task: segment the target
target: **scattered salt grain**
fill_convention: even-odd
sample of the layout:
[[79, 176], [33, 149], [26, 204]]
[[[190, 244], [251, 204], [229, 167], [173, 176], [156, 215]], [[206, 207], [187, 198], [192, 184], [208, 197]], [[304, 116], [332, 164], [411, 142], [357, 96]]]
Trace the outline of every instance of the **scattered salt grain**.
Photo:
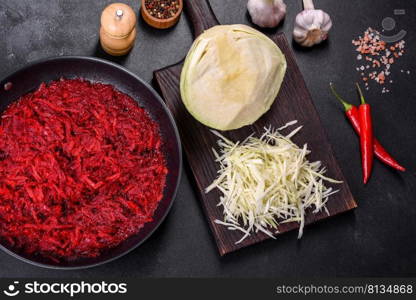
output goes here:
[[[357, 39], [352, 40], [355, 49], [358, 53], [356, 61], [363, 60], [371, 63], [369, 64], [356, 66], [356, 70], [360, 73], [361, 80], [365, 82], [366, 89], [369, 89], [369, 81], [375, 82], [383, 86], [382, 89], [382, 93], [386, 93], [390, 92], [389, 87], [386, 87], [386, 84], [392, 84], [394, 80], [388, 80], [387, 77], [391, 76], [391, 67], [405, 52], [405, 41], [401, 40], [397, 42], [389, 43], [382, 40], [378, 31], [370, 27], [364, 31], [363, 35], [359, 35]], [[410, 75], [410, 69], [405, 72]], [[401, 74], [406, 71], [401, 70]]]

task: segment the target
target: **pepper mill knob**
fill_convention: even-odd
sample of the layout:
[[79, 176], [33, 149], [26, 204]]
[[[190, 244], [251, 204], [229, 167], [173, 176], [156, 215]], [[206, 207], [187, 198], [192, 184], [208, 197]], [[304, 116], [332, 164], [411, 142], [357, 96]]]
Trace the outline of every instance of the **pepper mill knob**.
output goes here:
[[134, 44], [136, 36], [136, 24], [137, 20], [136, 15], [131, 7], [122, 3], [112, 3], [103, 10], [101, 17], [100, 40], [102, 48], [110, 55], [119, 56], [127, 54], [130, 51]]

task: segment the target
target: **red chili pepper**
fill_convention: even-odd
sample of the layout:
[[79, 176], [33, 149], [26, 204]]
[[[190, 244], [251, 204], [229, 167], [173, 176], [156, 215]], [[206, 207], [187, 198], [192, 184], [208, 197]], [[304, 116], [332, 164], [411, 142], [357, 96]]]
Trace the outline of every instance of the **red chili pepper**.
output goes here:
[[[333, 93], [336, 98], [341, 102], [344, 107], [345, 113], [352, 126], [357, 134], [360, 135], [361, 131], [359, 120], [359, 113], [357, 107], [343, 100], [335, 90], [331, 82], [330, 86]], [[397, 162], [387, 151], [380, 143], [375, 137], [373, 142], [374, 146], [374, 154], [380, 161], [393, 168], [400, 171], [405, 171], [406, 169]]]
[[373, 163], [373, 148], [374, 144], [373, 142], [374, 138], [373, 131], [371, 113], [371, 109], [370, 104], [366, 103], [361, 90], [357, 82], [356, 84], [357, 88], [361, 101], [361, 103], [358, 110], [359, 112], [360, 130], [361, 128], [360, 140], [362, 161], [363, 175], [363, 181], [365, 185], [368, 181], [372, 171]]

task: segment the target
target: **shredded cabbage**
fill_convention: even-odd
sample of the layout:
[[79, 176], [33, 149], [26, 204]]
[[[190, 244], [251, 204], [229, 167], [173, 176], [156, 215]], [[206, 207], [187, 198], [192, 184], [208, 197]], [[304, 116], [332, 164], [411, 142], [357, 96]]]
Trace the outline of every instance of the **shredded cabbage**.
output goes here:
[[222, 206], [224, 211], [224, 220], [214, 220], [218, 224], [224, 225], [230, 230], [239, 230], [244, 234], [236, 244], [241, 242], [253, 232], [262, 232], [274, 238], [274, 233], [278, 232], [279, 223], [300, 222], [298, 238], [302, 237], [305, 220], [305, 210], [310, 207], [314, 207], [313, 214], [323, 210], [329, 213], [325, 206], [330, 196], [338, 191], [324, 185], [324, 181], [337, 184], [342, 182], [324, 176], [326, 169], [322, 166], [320, 161], [309, 162], [306, 157], [310, 153], [306, 144], [301, 148], [291, 141], [292, 137], [302, 129], [301, 125], [287, 135], [282, 135], [280, 131], [297, 123], [297, 121], [292, 121], [276, 130], [267, 127], [261, 137], [257, 138], [252, 135], [241, 142], [234, 143], [216, 131], [211, 132], [219, 137], [218, 144], [221, 149], [219, 153], [213, 149], [215, 159], [219, 164], [218, 176], [211, 185], [206, 188], [205, 193], [209, 192], [216, 188], [222, 193], [218, 206]]

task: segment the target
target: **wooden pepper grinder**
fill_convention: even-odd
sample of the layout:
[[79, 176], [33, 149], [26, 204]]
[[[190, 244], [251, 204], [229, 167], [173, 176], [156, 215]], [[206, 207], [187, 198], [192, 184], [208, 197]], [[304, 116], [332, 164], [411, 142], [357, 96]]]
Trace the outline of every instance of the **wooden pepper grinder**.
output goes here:
[[137, 23], [136, 15], [131, 7], [122, 3], [112, 3], [103, 10], [101, 17], [100, 40], [102, 48], [109, 54], [115, 56], [119, 56], [127, 54], [130, 51], [134, 44], [137, 32], [136, 31], [136, 21]]

